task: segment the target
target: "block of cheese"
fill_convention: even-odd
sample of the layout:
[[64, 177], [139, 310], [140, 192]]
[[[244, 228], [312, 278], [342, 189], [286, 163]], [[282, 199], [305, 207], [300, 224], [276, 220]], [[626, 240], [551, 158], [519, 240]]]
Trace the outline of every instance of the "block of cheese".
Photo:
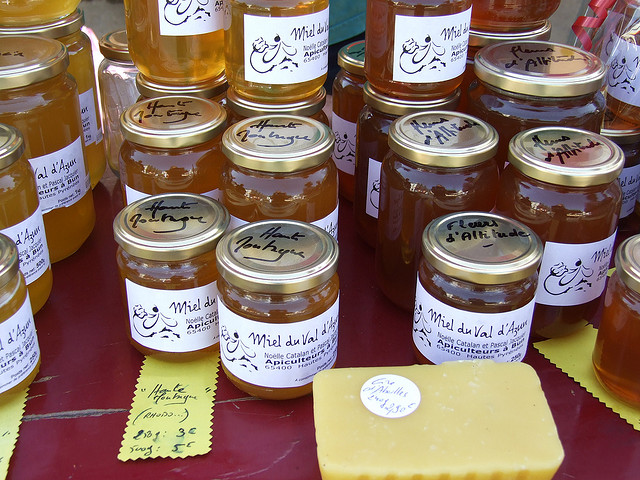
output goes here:
[[418, 480], [551, 479], [565, 456], [553, 418], [535, 370], [525, 363], [497, 363], [489, 360], [445, 362], [439, 365], [419, 365], [400, 367], [368, 367], [325, 370], [315, 375], [313, 385], [314, 415], [318, 459], [323, 480]]

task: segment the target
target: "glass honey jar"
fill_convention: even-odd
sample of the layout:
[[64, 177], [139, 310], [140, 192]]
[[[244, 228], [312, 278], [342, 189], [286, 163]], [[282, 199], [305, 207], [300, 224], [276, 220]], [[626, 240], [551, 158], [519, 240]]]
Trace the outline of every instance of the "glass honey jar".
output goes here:
[[439, 364], [446, 361], [488, 359], [500, 362], [522, 361], [527, 351], [535, 303], [534, 299], [538, 281], [537, 269], [542, 257], [543, 248], [540, 238], [525, 225], [498, 214], [482, 212], [457, 212], [432, 220], [423, 231], [412, 330], [413, 345], [419, 363]]
[[22, 136], [15, 127], [0, 124], [0, 232], [7, 236], [15, 243], [19, 253], [19, 265], [28, 288], [32, 314], [38, 313], [49, 297], [52, 288], [53, 278], [42, 212], [39, 206], [39, 200], [34, 172], [23, 153], [25, 148]]
[[592, 322], [599, 311], [613, 249], [622, 198], [622, 190], [617, 180], [624, 166], [624, 154], [616, 144], [598, 134], [574, 128], [549, 126], [530, 129], [516, 135], [509, 144], [509, 166], [502, 172], [496, 205], [496, 211], [523, 223], [535, 231], [544, 243], [544, 253], [540, 268], [532, 335], [533, 339], [560, 337], [569, 334]]
[[59, 41], [31, 35], [2, 36], [0, 44], [0, 122], [17, 127], [23, 136], [25, 144], [25, 154], [35, 173], [36, 180], [51, 262], [55, 263], [73, 254], [84, 242], [92, 232], [95, 221], [95, 212], [88, 168], [84, 154], [83, 133], [78, 92], [74, 79], [67, 73], [68, 57], [66, 48]]
[[12, 394], [17, 393], [25, 389], [32, 383], [38, 372], [41, 358], [34, 318], [31, 309], [28, 292], [24, 278], [19, 269], [18, 251], [14, 242], [7, 236], [0, 234], [0, 363], [3, 367], [0, 373], [0, 399], [6, 399]]
[[332, 111], [331, 124], [335, 138], [335, 144], [333, 158], [338, 169], [339, 179], [339, 195], [353, 203], [355, 192], [355, 167], [357, 119], [365, 105], [363, 94], [363, 88], [366, 81], [364, 74], [364, 59], [365, 41], [357, 41], [344, 46], [339, 50], [337, 60], [340, 69], [332, 83]]
[[339, 252], [336, 240], [321, 228], [295, 220], [265, 220], [244, 225], [230, 232], [218, 243], [217, 252], [220, 328], [220, 351], [223, 370], [232, 383], [247, 394], [268, 399], [286, 399], [298, 397], [311, 393], [313, 376], [320, 371], [335, 366], [337, 355], [339, 309], [339, 283], [337, 268]]
[[330, 233], [336, 238], [338, 233], [338, 178], [337, 169], [331, 157], [334, 145], [334, 138], [331, 129], [319, 121], [306, 117], [287, 115], [264, 115], [243, 120], [228, 128], [222, 137], [222, 149], [227, 158], [223, 168], [221, 180], [222, 202], [230, 212], [232, 229], [247, 222], [269, 219], [294, 219], [314, 224]]
[[106, 161], [100, 112], [98, 101], [98, 94], [91, 42], [89, 38], [81, 29], [84, 24], [84, 14], [79, 9], [63, 18], [50, 22], [28, 26], [0, 27], [0, 37], [6, 35], [40, 35], [57, 40], [64, 44], [67, 49], [69, 60], [68, 72], [76, 80], [79, 96], [83, 133], [84, 149], [90, 177], [92, 189], [99, 182], [106, 168]]
[[219, 347], [217, 284], [218, 278], [215, 247], [229, 225], [228, 211], [218, 202], [202, 195], [186, 193], [167, 193], [143, 198], [124, 207], [116, 216], [113, 223], [114, 237], [119, 246], [116, 255], [121, 282], [122, 293], [127, 312], [128, 334], [131, 344], [143, 354], [159, 356], [171, 360], [190, 360]]
[[194, 96], [204, 98], [218, 103], [224, 106], [226, 103], [226, 92], [228, 87], [228, 83], [224, 72], [219, 76], [211, 81], [194, 84], [185, 83], [183, 84], [165, 84], [146, 77], [142, 74], [138, 73], [135, 80], [137, 89], [139, 91], [141, 99], [150, 99], [165, 96]]
[[397, 305], [411, 312], [414, 306], [417, 273], [421, 254], [422, 233], [431, 220], [449, 213], [469, 210], [490, 212], [494, 207], [499, 175], [495, 156], [499, 137], [495, 129], [481, 120], [462, 113], [443, 111], [431, 111], [406, 115], [394, 121], [389, 129], [389, 152], [384, 158], [380, 176], [380, 204], [375, 255], [376, 281], [382, 292]]
[[276, 2], [269, 0], [230, 0], [228, 4], [229, 14], [228, 23], [225, 27], [225, 69], [230, 86], [242, 97], [265, 103], [294, 102], [314, 95], [324, 84], [328, 71], [329, 23], [329, 0], [287, 0]]
[[423, 111], [436, 110], [456, 110], [461, 95], [459, 90], [444, 98], [436, 100], [401, 100], [387, 95], [374, 89], [371, 84], [366, 83], [363, 88], [365, 106], [358, 117], [356, 127], [357, 137], [356, 160], [354, 178], [355, 185], [354, 198], [354, 213], [356, 232], [368, 245], [375, 247], [379, 212], [380, 174], [383, 159], [389, 150], [388, 137], [389, 128], [393, 121], [404, 115]]
[[187, 192], [205, 195], [215, 199], [220, 199], [220, 178], [224, 157], [220, 149], [221, 136], [226, 124], [226, 111], [214, 101], [192, 96], [165, 96], [140, 101], [127, 108], [121, 116], [121, 127], [125, 139], [120, 150], [119, 168], [124, 202], [128, 204], [145, 196], [171, 192]]
[[429, 98], [442, 98], [452, 93], [459, 86], [465, 69], [472, 7], [472, 0], [437, 0], [428, 2], [380, 0], [368, 0], [367, 5], [365, 39], [365, 76], [372, 86], [390, 96], [402, 99]]
[[559, 7], [561, 0], [473, 0], [473, 8], [471, 18], [471, 28], [491, 32], [512, 32], [536, 29], [543, 26]]
[[577, 47], [542, 41], [509, 41], [482, 47], [475, 56], [474, 69], [477, 79], [472, 82], [468, 91], [468, 112], [494, 126], [500, 134], [498, 156], [501, 169], [507, 157], [509, 140], [517, 133], [530, 128], [549, 125], [567, 126], [599, 133], [604, 117], [605, 101], [601, 89], [605, 72], [604, 65], [598, 57]]
[[80, 3], [80, 0], [4, 0], [0, 5], [0, 25], [26, 25], [43, 23], [62, 18], [74, 12]]
[[636, 407], [640, 407], [640, 380], [637, 373], [640, 359], [640, 351], [638, 347], [640, 340], [640, 235], [635, 235], [625, 240], [616, 251], [615, 260], [616, 268], [608, 281], [602, 313], [597, 333], [592, 359], [595, 375], [603, 386], [611, 393], [623, 401]]

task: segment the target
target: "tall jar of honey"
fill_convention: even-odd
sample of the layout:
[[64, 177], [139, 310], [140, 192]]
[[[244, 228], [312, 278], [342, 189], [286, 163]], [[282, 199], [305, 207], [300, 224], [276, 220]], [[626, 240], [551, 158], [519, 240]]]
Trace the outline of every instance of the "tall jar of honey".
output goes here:
[[145, 196], [169, 192], [187, 192], [205, 195], [215, 199], [220, 199], [220, 178], [224, 157], [220, 149], [221, 136], [226, 124], [226, 112], [219, 104], [203, 98], [191, 96], [164, 96], [138, 102], [126, 109], [121, 117], [121, 127], [125, 139], [120, 150], [119, 168], [124, 202], [128, 204]]
[[146, 77], [140, 73], [138, 73], [135, 80], [136, 86], [140, 94], [141, 99], [150, 99], [163, 96], [194, 96], [204, 98], [218, 103], [224, 106], [226, 103], [226, 92], [228, 87], [228, 83], [224, 73], [211, 81], [194, 84], [170, 84], [162, 83]]
[[559, 7], [561, 0], [473, 0], [473, 8], [471, 18], [471, 28], [490, 32], [512, 32], [536, 29], [542, 27]]
[[331, 129], [322, 123], [310, 118], [290, 115], [266, 115], [243, 120], [226, 129], [222, 141], [222, 149], [227, 158], [223, 168], [221, 181], [222, 201], [231, 214], [231, 226], [236, 227], [245, 223], [266, 219], [294, 219], [314, 224], [330, 233], [336, 238], [338, 233], [338, 180], [337, 169], [332, 159], [334, 139]]
[[223, 370], [234, 385], [250, 395], [268, 399], [288, 399], [311, 393], [313, 376], [320, 371], [331, 368], [335, 365], [337, 354], [339, 308], [338, 245], [334, 238], [322, 229], [304, 222], [292, 220], [265, 220], [241, 226], [227, 234], [217, 245], [217, 252], [220, 328], [220, 353]]
[[223, 2], [215, 0], [199, 1], [190, 1], [124, 0], [125, 21], [130, 51], [134, 63], [143, 75], [160, 82], [170, 84], [190, 84], [210, 81], [220, 76], [224, 70], [224, 47]]
[[0, 124], [0, 232], [7, 236], [15, 243], [19, 253], [19, 265], [28, 288], [32, 313], [37, 313], [48, 299], [52, 288], [52, 272], [42, 213], [40, 209], [35, 174], [23, 153], [25, 148], [22, 136], [15, 127]]
[[[38, 373], [41, 358], [36, 329], [28, 293], [23, 275], [19, 269], [18, 250], [14, 242], [7, 236], [0, 234], [0, 343], [3, 347], [0, 351], [0, 364], [4, 365], [0, 373], [0, 400], [5, 400], [12, 394], [20, 392], [30, 385]], [[16, 331], [21, 333], [18, 339], [16, 336]]]
[[596, 377], [607, 390], [620, 399], [636, 407], [640, 406], [640, 381], [637, 374], [637, 369], [640, 358], [640, 296], [640, 235], [635, 235], [625, 240], [616, 251], [615, 260], [616, 268], [608, 282], [604, 301], [604, 305], [592, 357], [593, 365]]
[[459, 89], [449, 96], [436, 100], [402, 100], [385, 94], [374, 89], [371, 84], [366, 83], [363, 88], [365, 106], [361, 111], [356, 123], [357, 140], [355, 174], [354, 211], [356, 233], [369, 245], [374, 247], [376, 243], [380, 196], [380, 172], [383, 160], [389, 149], [388, 138], [389, 128], [393, 121], [404, 115], [429, 110], [455, 110], [458, 104], [460, 96]]
[[51, 262], [62, 260], [75, 252], [89, 236], [95, 223], [95, 212], [88, 168], [84, 154], [83, 135], [78, 89], [74, 80], [67, 72], [68, 56], [66, 48], [59, 41], [37, 36], [18, 35], [14, 36], [6, 35], [0, 43], [0, 122], [17, 127], [24, 137], [25, 155], [34, 170]]
[[228, 4], [229, 12], [228, 24], [225, 28], [225, 67], [229, 85], [240, 95], [259, 102], [292, 102], [311, 96], [323, 86], [328, 71], [329, 21], [329, 0], [287, 0], [275, 2], [271, 0], [230, 0]]
[[597, 56], [576, 47], [543, 41], [509, 41], [482, 47], [475, 56], [474, 69], [477, 79], [471, 83], [468, 93], [468, 112], [488, 122], [498, 130], [501, 139], [498, 154], [501, 165], [507, 158], [509, 141], [516, 133], [531, 128], [549, 125], [567, 126], [599, 133], [604, 117], [605, 101], [601, 91], [605, 70], [603, 63]]
[[339, 171], [339, 192], [342, 197], [353, 202], [355, 191], [355, 168], [357, 120], [365, 104], [363, 96], [363, 88], [366, 81], [364, 74], [364, 57], [365, 41], [359, 41], [343, 46], [338, 53], [337, 61], [340, 69], [333, 81], [332, 88], [332, 114], [331, 123], [336, 141], [333, 158]]
[[435, 364], [453, 360], [491, 359], [498, 362], [522, 361], [527, 351], [535, 303], [534, 299], [538, 281], [537, 269], [542, 257], [542, 242], [533, 231], [521, 223], [497, 214], [482, 212], [460, 212], [443, 216], [429, 222], [422, 235], [422, 253], [419, 265], [415, 299], [412, 334], [414, 349], [419, 362]]
[[0, 3], [0, 25], [26, 25], [43, 23], [62, 18], [73, 13], [77, 8], [81, 0], [6, 0]]
[[540, 268], [532, 335], [533, 339], [558, 337], [574, 332], [593, 320], [599, 309], [613, 250], [622, 198], [622, 192], [618, 179], [624, 164], [624, 154], [616, 144], [598, 134], [574, 128], [549, 126], [530, 129], [516, 135], [509, 144], [509, 166], [502, 172], [496, 205], [498, 212], [526, 224], [539, 235], [544, 244], [544, 253]]
[[188, 360], [218, 348], [219, 343], [217, 285], [218, 277], [215, 248], [228, 226], [229, 218], [227, 211], [219, 202], [201, 195], [185, 193], [167, 193], [144, 198], [125, 206], [114, 219], [113, 227], [115, 239], [119, 246], [116, 254], [124, 302], [127, 310], [128, 336], [133, 346], [143, 354], [160, 356], [172, 360]]
[[385, 295], [396, 304], [410, 312], [414, 306], [417, 273], [421, 254], [422, 233], [431, 220], [449, 213], [469, 210], [490, 212], [494, 207], [499, 175], [495, 156], [499, 137], [494, 128], [480, 120], [462, 113], [443, 111], [431, 111], [406, 115], [394, 121], [389, 129], [389, 152], [384, 158], [380, 176], [380, 203], [375, 258], [376, 282]]
[[69, 57], [68, 73], [76, 80], [79, 96], [83, 134], [84, 150], [91, 180], [91, 187], [95, 187], [100, 180], [106, 168], [106, 161], [100, 112], [98, 101], [98, 95], [91, 43], [90, 39], [81, 29], [84, 24], [84, 15], [79, 9], [61, 19], [41, 24], [29, 26], [0, 27], [0, 35], [40, 35], [60, 41], [66, 46]]
[[365, 39], [365, 76], [372, 86], [388, 95], [402, 99], [421, 98], [441, 98], [453, 92], [460, 84], [465, 69], [471, 16], [472, 0], [446, 0], [397, 2], [390, 0], [368, 0], [367, 5]]

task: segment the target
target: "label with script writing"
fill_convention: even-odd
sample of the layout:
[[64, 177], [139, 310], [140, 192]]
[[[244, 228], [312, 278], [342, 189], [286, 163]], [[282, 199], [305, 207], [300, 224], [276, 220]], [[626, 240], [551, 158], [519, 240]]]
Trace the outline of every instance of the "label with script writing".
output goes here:
[[371, 378], [365, 382], [361, 388], [360, 397], [363, 404], [368, 410], [377, 415], [386, 418], [400, 418], [408, 415], [414, 412], [420, 404], [421, 400], [421, 394], [417, 385], [412, 381], [405, 377], [393, 374], [382, 374]]
[[51, 266], [45, 231], [43, 217], [39, 207], [28, 218], [14, 225], [2, 230], [2, 232], [13, 240], [18, 248], [20, 264], [20, 268], [25, 278], [26, 284], [31, 284], [41, 276]]

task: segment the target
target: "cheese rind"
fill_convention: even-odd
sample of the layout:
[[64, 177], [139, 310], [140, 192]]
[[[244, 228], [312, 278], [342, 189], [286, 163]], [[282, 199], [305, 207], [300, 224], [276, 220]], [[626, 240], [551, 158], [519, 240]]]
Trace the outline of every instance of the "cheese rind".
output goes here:
[[[313, 381], [314, 411], [318, 459], [323, 480], [368, 480], [493, 479], [544, 480], [552, 478], [564, 456], [553, 418], [536, 373], [529, 365], [522, 363], [498, 363], [483, 360], [476, 361], [446, 362], [440, 365], [418, 365], [403, 367], [374, 367], [326, 370], [317, 374]], [[420, 403], [413, 413], [399, 418], [387, 418], [372, 413], [361, 401], [361, 387], [368, 379], [382, 374], [400, 375], [414, 382], [420, 390]]]

